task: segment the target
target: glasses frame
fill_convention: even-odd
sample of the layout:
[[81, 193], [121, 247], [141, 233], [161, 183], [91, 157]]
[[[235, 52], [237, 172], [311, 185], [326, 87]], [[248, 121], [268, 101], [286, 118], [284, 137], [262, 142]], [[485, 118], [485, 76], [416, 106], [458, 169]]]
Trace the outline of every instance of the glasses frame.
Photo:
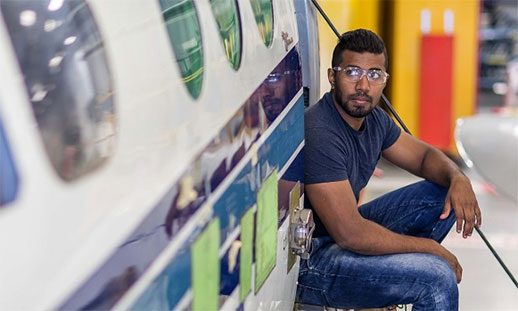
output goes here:
[[[359, 67], [349, 66], [345, 67], [345, 68], [338, 66], [334, 67], [332, 67], [333, 70], [337, 72], [342, 72], [349, 68], [361, 71], [361, 74], [358, 80], [352, 80], [349, 76], [345, 76], [346, 80], [350, 81], [351, 82], [356, 83], [362, 80], [364, 76], [366, 76], [369, 83], [375, 85], [380, 85], [385, 84], [390, 76], [388, 73], [382, 70], [376, 69], [364, 69]], [[382, 83], [378, 83], [375, 81], [371, 80], [367, 74], [372, 71], [374, 71], [379, 72], [384, 74], [384, 78]]]

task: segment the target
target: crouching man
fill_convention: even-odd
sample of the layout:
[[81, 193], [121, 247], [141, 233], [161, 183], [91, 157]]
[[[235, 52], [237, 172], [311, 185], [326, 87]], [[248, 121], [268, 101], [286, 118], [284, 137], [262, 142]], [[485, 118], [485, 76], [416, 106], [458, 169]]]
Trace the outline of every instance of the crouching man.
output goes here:
[[[333, 52], [332, 67], [327, 73], [332, 90], [305, 112], [305, 183], [306, 205], [314, 210], [316, 223], [310, 259], [301, 261], [297, 292], [297, 302], [339, 308], [365, 308], [384, 307], [397, 304], [413, 304], [413, 310], [458, 310], [458, 292], [457, 283], [461, 281], [462, 269], [456, 257], [440, 244], [456, 221], [456, 230], [466, 238], [471, 235], [474, 227], [481, 225], [481, 213], [469, 180], [453, 162], [437, 149], [403, 132], [385, 112], [377, 106], [389, 76], [386, 71], [388, 62], [386, 49], [380, 37], [368, 30], [358, 29], [343, 34]], [[360, 191], [368, 182], [381, 156], [396, 165], [426, 180], [393, 191], [362, 206], [357, 206]]]

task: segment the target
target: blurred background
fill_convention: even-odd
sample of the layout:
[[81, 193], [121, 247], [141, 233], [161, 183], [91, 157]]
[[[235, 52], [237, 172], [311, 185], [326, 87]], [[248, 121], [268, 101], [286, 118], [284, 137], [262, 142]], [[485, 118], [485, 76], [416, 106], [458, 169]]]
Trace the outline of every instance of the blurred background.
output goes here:
[[[390, 1], [370, 0], [319, 0], [320, 4], [340, 32], [360, 28], [372, 29], [384, 39], [389, 53], [389, 81], [384, 92], [412, 134], [444, 151], [461, 166], [472, 181], [483, 215], [483, 231], [514, 275], [518, 275], [518, 20], [518, 0], [394, 0]], [[466, 241], [452, 231], [443, 244], [455, 253], [464, 268], [463, 281], [460, 285], [460, 310], [518, 310], [518, 291], [479, 236], [475, 234]], [[366, 201], [419, 179], [381, 160], [376, 176], [371, 179], [362, 201]], [[321, 93], [330, 91], [325, 68], [330, 67], [332, 51], [338, 39], [321, 17], [319, 23], [321, 62]]]

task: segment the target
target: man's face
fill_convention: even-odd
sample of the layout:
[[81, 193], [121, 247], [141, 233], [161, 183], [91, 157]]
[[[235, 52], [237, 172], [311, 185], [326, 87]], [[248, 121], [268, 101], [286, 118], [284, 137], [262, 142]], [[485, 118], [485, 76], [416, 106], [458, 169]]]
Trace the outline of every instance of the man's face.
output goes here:
[[[367, 76], [363, 76], [358, 82], [352, 82], [346, 79], [344, 71], [336, 71], [330, 68], [328, 72], [328, 77], [332, 87], [332, 94], [335, 101], [344, 111], [347, 115], [343, 117], [363, 118], [369, 114], [375, 107], [378, 103], [386, 83], [376, 85], [368, 81]], [[345, 68], [349, 66], [361, 68], [367, 70], [375, 69], [385, 71], [385, 58], [384, 54], [362, 53], [354, 52], [349, 50], [345, 50], [342, 55], [342, 60], [339, 66]]]

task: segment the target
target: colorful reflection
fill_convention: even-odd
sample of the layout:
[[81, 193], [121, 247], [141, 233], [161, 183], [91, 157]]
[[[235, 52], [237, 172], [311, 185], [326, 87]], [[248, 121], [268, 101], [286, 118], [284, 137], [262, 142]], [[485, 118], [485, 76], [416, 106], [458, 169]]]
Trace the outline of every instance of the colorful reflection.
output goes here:
[[183, 80], [187, 87], [189, 92], [193, 98], [198, 98], [201, 91], [203, 79], [203, 48], [200, 28], [196, 11], [194, 4], [192, 0], [159, 0], [160, 5], [169, 36]]
[[256, 22], [258, 26], [260, 34], [266, 46], [270, 46], [272, 42], [273, 36], [273, 9], [271, 0], [250, 0], [254, 14]]
[[239, 16], [239, 11], [235, 0], [211, 0], [211, 5], [223, 42], [225, 54], [233, 69], [237, 70], [239, 66], [241, 58], [241, 28]]

